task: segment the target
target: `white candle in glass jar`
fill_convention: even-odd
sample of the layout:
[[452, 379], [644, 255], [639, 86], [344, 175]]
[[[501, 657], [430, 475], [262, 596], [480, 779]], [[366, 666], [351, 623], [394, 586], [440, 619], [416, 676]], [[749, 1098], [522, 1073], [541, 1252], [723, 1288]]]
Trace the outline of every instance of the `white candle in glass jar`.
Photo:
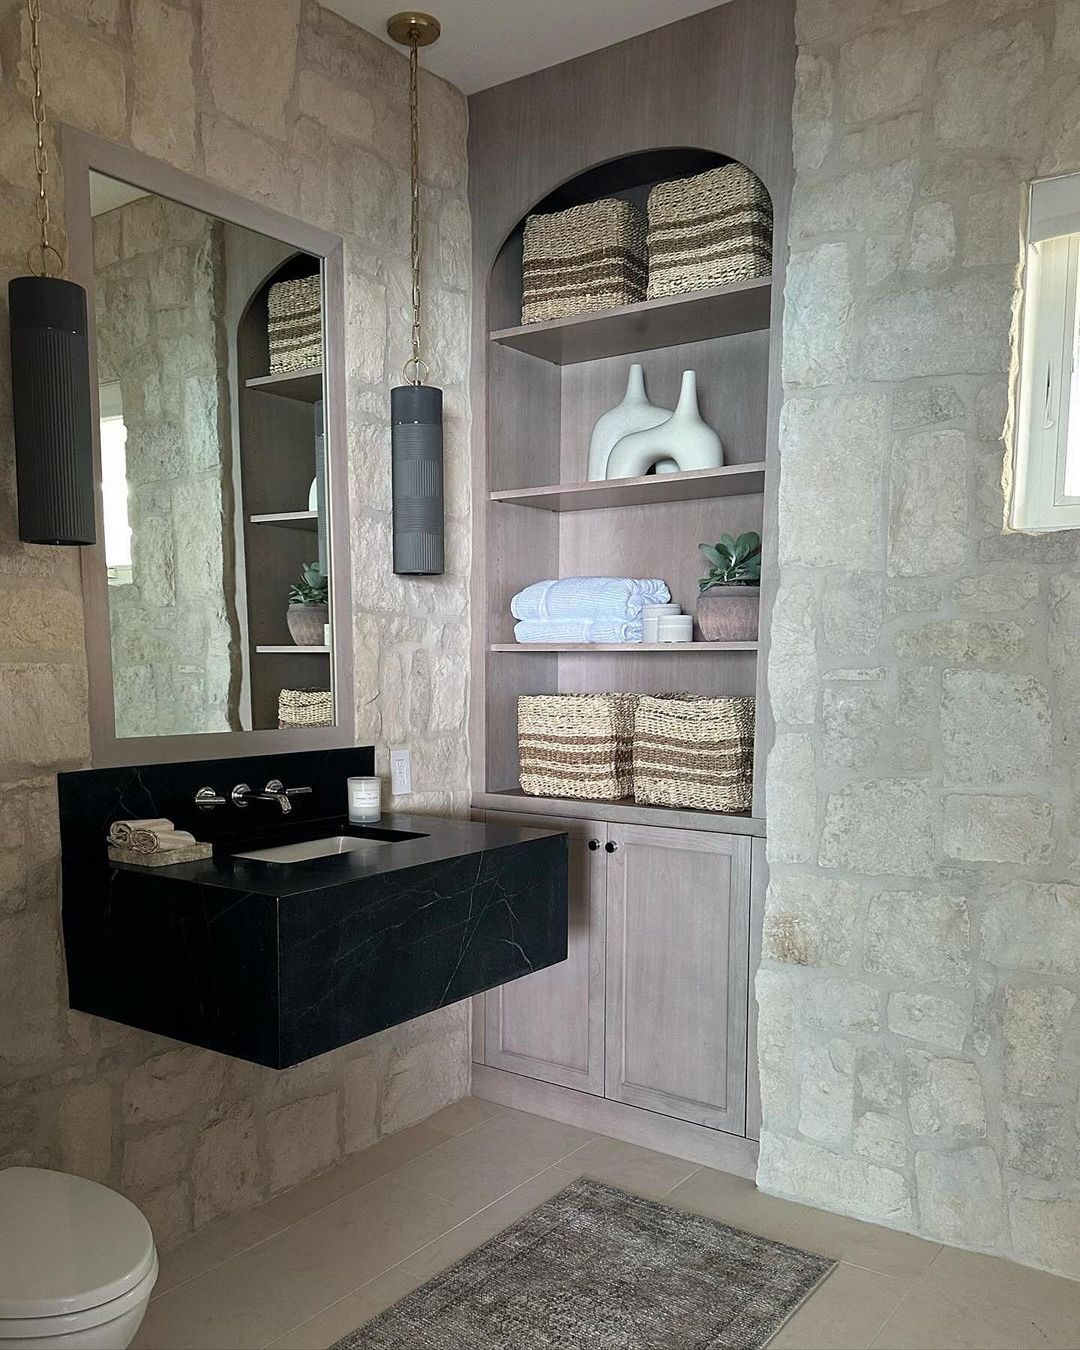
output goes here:
[[381, 818], [381, 779], [377, 777], [351, 777], [347, 780], [348, 790], [348, 815], [351, 824], [368, 824], [378, 822]]

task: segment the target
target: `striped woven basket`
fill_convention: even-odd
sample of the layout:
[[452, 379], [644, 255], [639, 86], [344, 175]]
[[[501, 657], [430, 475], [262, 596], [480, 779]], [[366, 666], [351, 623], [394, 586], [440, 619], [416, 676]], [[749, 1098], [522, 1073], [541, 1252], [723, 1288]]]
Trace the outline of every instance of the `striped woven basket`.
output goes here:
[[571, 695], [521, 696], [518, 701], [518, 727], [521, 788], [528, 795], [612, 801], [630, 797], [632, 790], [631, 768], [635, 695], [616, 693]]
[[769, 274], [772, 266], [773, 205], [764, 184], [744, 165], [734, 162], [691, 177], [662, 183], [650, 190], [647, 204], [649, 273], [647, 292], [649, 298], [683, 294]]
[[270, 373], [274, 374], [321, 365], [322, 358], [321, 277], [316, 274], [309, 277], [275, 283], [268, 291], [268, 325]]
[[751, 809], [755, 704], [752, 698], [713, 698], [683, 694], [667, 696], [642, 696], [636, 710], [633, 749], [634, 798], [638, 803], [740, 813]]
[[331, 691], [316, 688], [280, 689], [278, 704], [279, 728], [333, 726], [333, 703]]
[[552, 214], [528, 216], [524, 233], [522, 324], [527, 324], [636, 303], [644, 298], [647, 278], [646, 251], [646, 224], [644, 214], [632, 203], [618, 199], [605, 199]]

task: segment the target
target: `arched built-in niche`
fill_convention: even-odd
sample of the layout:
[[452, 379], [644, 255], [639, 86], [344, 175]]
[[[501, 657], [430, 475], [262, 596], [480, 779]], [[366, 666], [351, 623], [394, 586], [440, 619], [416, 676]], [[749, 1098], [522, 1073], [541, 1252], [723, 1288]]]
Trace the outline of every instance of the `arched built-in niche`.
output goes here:
[[246, 241], [229, 274], [236, 280], [231, 299], [236, 401], [238, 551], [242, 559], [243, 600], [247, 618], [244, 694], [252, 725], [257, 728], [278, 726], [278, 695], [282, 688], [330, 688], [330, 650], [297, 648], [287, 629], [288, 588], [300, 577], [303, 565], [317, 559], [327, 568], [325, 501], [310, 510], [309, 495], [322, 442], [323, 370], [321, 366], [271, 375], [268, 330], [268, 296], [274, 283], [319, 274], [319, 259], [267, 239], [261, 253]]
[[[509, 600], [520, 587], [548, 577], [598, 574], [662, 577], [686, 612], [693, 612], [701, 566], [697, 544], [749, 529], [762, 530], [772, 344], [772, 289], [770, 277], [749, 278], [723, 287], [545, 323], [520, 325], [522, 237], [527, 214], [559, 210], [610, 195], [633, 200], [643, 211], [652, 185], [730, 163], [718, 150], [669, 146], [599, 163], [550, 189], [511, 229], [496, 253], [487, 278], [487, 338], [483, 351], [487, 386], [486, 463], [489, 500], [484, 528], [488, 624], [486, 662], [487, 782], [491, 790], [513, 789], [517, 771], [514, 705], [519, 694], [602, 692], [614, 689], [754, 695], [759, 680], [754, 644], [619, 651], [582, 648], [548, 652], [514, 647]], [[597, 417], [621, 400], [632, 362], [643, 364], [649, 397], [660, 406], [674, 407], [683, 370], [697, 371], [701, 413], [724, 440], [725, 468], [716, 473], [586, 485], [589, 437]]]

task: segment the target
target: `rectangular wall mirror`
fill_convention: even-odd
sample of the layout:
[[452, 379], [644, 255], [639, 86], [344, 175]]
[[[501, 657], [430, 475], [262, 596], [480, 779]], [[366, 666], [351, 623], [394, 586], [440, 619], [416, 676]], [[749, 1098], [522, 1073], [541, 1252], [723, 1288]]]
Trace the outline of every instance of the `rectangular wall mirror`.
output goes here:
[[349, 742], [347, 496], [341, 429], [340, 241], [166, 169], [82, 135], [65, 138], [65, 176], [83, 187], [70, 229], [75, 278], [87, 287], [92, 318], [92, 382], [98, 394], [99, 540], [83, 557], [95, 764], [263, 752], [274, 742], [295, 750]]

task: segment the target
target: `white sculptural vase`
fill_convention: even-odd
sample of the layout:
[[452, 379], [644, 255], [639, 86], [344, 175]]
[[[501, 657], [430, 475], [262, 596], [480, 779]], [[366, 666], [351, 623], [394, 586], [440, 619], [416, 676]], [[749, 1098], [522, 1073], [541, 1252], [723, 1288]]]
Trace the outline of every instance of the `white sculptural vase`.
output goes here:
[[607, 479], [642, 476], [655, 466], [658, 472], [684, 472], [721, 467], [723, 463], [723, 446], [718, 434], [702, 420], [698, 406], [696, 372], [689, 370], [683, 372], [679, 402], [671, 417], [657, 426], [626, 435], [616, 444], [607, 461]]
[[607, 411], [597, 420], [591, 435], [588, 463], [588, 482], [606, 479], [608, 459], [613, 448], [619, 441], [630, 433], [647, 430], [669, 420], [672, 410], [660, 408], [648, 401], [646, 393], [642, 365], [634, 363], [630, 368], [625, 395], [621, 403]]

